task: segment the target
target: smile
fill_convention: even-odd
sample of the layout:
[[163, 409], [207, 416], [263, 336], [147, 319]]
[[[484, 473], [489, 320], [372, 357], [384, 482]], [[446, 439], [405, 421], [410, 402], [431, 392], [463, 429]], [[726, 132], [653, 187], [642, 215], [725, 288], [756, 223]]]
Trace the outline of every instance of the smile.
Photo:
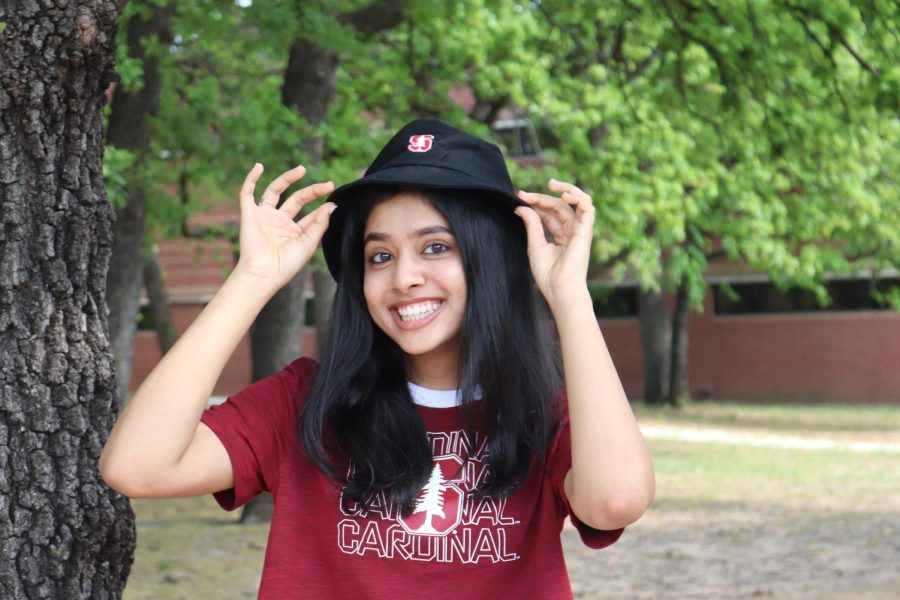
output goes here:
[[396, 309], [402, 321], [408, 323], [422, 320], [427, 318], [434, 313], [443, 305], [443, 301], [426, 301], [413, 304], [407, 304]]

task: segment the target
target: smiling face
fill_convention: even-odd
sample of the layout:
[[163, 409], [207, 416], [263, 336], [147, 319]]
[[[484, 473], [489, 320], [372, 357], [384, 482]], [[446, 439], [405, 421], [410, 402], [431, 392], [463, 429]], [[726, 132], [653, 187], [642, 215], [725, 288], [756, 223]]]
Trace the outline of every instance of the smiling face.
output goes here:
[[370, 315], [377, 326], [407, 354], [413, 382], [439, 389], [452, 389], [456, 387], [460, 331], [466, 308], [467, 290], [464, 268], [457, 241], [445, 217], [421, 194], [414, 192], [403, 192], [375, 206], [369, 215], [364, 234], [364, 294]]

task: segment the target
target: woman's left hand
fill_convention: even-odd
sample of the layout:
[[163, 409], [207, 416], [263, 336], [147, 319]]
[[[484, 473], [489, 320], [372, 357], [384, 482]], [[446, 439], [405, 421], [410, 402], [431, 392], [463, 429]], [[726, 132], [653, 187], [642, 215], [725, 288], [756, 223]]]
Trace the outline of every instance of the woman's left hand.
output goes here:
[[[577, 297], [579, 292], [586, 292], [586, 279], [592, 244], [595, 210], [591, 197], [573, 184], [550, 179], [548, 189], [559, 196], [521, 191], [517, 196], [531, 208], [519, 207], [514, 210], [524, 222], [527, 233], [527, 249], [532, 272], [539, 288], [554, 312], [567, 298]], [[553, 241], [548, 241], [544, 231], [545, 227]]]

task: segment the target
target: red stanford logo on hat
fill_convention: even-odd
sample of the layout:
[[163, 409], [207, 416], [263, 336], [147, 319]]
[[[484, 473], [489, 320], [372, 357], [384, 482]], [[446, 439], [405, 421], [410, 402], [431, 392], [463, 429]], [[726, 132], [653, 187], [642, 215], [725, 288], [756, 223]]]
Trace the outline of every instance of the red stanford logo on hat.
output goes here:
[[408, 149], [413, 152], [426, 152], [431, 149], [434, 136], [430, 134], [425, 134], [421, 135], [415, 135], [410, 137], [409, 142]]

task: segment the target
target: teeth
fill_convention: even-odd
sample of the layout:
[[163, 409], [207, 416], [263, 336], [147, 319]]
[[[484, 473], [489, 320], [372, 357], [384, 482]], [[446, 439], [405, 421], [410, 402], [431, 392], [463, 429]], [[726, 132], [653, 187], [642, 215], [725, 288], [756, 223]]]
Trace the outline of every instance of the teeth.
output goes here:
[[429, 315], [435, 311], [440, 307], [441, 303], [429, 301], [410, 305], [408, 305], [398, 308], [398, 313], [403, 321], [411, 321], [423, 318]]

